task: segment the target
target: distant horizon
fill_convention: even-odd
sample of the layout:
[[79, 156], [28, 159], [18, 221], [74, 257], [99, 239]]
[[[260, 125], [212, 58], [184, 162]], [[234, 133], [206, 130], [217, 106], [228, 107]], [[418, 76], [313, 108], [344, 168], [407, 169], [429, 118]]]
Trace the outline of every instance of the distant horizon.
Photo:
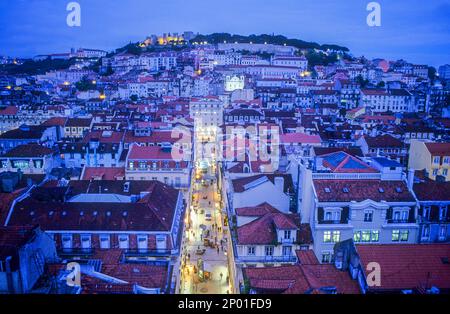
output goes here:
[[37, 1], [21, 0], [11, 5], [0, 3], [0, 28], [5, 35], [0, 37], [0, 55], [22, 58], [31, 58], [37, 55], [67, 52], [72, 48], [87, 48], [111, 51], [132, 42], [142, 41], [151, 34], [161, 34], [170, 30], [178, 32], [191, 31], [195, 33], [208, 34], [221, 32], [244, 35], [257, 34], [278, 34], [288, 37], [321, 44], [334, 44], [347, 47], [355, 57], [364, 56], [369, 59], [380, 58], [392, 61], [403, 59], [415, 64], [425, 64], [436, 67], [450, 63], [450, 0], [437, 0], [425, 3], [419, 0], [401, 0], [395, 1], [379, 0], [382, 12], [380, 27], [369, 27], [366, 22], [368, 0], [350, 0], [343, 3], [329, 0], [313, 1], [280, 0], [276, 2], [252, 0], [241, 1], [191, 0], [188, 5], [180, 0], [157, 1], [131, 0], [125, 5], [119, 0], [78, 0], [81, 6], [82, 27], [67, 27], [66, 22], [67, 13], [66, 6], [69, 1], [57, 1], [43, 0]]

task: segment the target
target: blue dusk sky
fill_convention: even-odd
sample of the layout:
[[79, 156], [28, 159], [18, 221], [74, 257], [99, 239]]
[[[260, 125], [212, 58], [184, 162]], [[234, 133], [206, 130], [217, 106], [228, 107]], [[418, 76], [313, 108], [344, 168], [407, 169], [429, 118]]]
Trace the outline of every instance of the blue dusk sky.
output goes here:
[[392, 60], [402, 58], [415, 63], [424, 63], [436, 66], [450, 62], [450, 0], [378, 0], [381, 6], [381, 27], [369, 27], [366, 23], [368, 0], [178, 0], [76, 0], [81, 6], [81, 27], [68, 27], [66, 23], [67, 12], [65, 7], [71, 0], [0, 0], [0, 55], [31, 57], [38, 54], [66, 52], [72, 47], [76, 48], [83, 47], [110, 50], [120, 47], [129, 42], [143, 40], [147, 35], [174, 32], [192, 31], [207, 34], [215, 32], [224, 32], [247, 35], [252, 34], [273, 33], [320, 43], [332, 43], [347, 46], [356, 56], [380, 57]]

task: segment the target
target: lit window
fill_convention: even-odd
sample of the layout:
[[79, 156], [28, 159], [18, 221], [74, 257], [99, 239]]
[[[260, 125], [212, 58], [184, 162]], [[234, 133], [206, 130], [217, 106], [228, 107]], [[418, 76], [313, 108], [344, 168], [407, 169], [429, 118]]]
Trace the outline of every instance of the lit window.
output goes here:
[[330, 243], [331, 241], [331, 231], [324, 231], [324, 237], [323, 239], [324, 243]]
[[361, 232], [361, 241], [364, 242], [370, 242], [371, 232], [366, 230]]
[[336, 243], [340, 241], [340, 231], [333, 231], [333, 243]]
[[392, 233], [392, 241], [394, 242], [398, 242], [400, 238], [400, 231], [398, 230], [393, 230]]
[[354, 238], [354, 242], [360, 242], [361, 240], [361, 232], [359, 231], [355, 231], [354, 233], [353, 240]]
[[371, 241], [374, 242], [378, 242], [379, 240], [379, 231], [377, 230], [373, 230], [372, 232], [372, 236]]
[[408, 230], [401, 230], [400, 235], [400, 241], [405, 242], [409, 241], [408, 240], [409, 232]]

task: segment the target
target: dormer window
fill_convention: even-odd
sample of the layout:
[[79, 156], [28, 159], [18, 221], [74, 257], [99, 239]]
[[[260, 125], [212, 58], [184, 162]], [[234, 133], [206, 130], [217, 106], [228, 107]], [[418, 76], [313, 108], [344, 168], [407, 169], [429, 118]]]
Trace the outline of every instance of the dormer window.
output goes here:
[[402, 188], [400, 187], [396, 187], [396, 192], [398, 193], [402, 193]]
[[331, 189], [327, 187], [325, 187], [324, 190], [326, 193], [331, 193]]
[[380, 187], [379, 187], [378, 191], [379, 189], [379, 193], [384, 193], [384, 189]]
[[339, 208], [330, 208], [324, 210], [324, 220], [327, 221], [340, 221], [341, 219], [341, 209]]
[[343, 190], [344, 193], [349, 193], [349, 189], [346, 187], [344, 187]]
[[284, 239], [290, 239], [291, 237], [291, 230], [285, 230], [284, 233]]

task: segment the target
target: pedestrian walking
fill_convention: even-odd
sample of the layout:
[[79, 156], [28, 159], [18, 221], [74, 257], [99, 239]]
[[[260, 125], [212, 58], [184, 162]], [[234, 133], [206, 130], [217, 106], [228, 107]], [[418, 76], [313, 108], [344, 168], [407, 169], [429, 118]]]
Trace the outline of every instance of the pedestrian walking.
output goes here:
[[217, 247], [217, 254], [219, 254], [220, 250], [219, 252], [219, 247]]
[[220, 273], [221, 281], [223, 278], [223, 273]]

